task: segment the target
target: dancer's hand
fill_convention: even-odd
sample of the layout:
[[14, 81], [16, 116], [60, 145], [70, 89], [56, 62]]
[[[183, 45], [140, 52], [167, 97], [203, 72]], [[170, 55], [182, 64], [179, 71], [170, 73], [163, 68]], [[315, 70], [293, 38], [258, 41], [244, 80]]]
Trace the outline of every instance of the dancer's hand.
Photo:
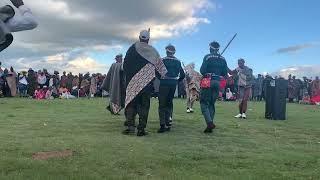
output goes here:
[[19, 8], [20, 6], [24, 5], [24, 4], [23, 0], [10, 0], [15, 7]]

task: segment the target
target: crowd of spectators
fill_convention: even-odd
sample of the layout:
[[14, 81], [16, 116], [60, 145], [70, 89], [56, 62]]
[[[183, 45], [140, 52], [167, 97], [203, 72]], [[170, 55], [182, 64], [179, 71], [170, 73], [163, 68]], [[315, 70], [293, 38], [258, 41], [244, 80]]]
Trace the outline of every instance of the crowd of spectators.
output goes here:
[[[288, 90], [287, 97], [289, 103], [294, 103], [309, 104], [312, 98], [320, 97], [320, 81], [318, 76], [314, 78], [310, 78], [304, 77], [301, 79], [297, 78], [293, 75], [289, 75], [287, 79], [288, 85]], [[253, 101], [263, 101], [265, 98], [265, 94], [267, 86], [268, 79], [279, 79], [278, 75], [273, 77], [269, 75], [264, 76], [259, 74], [253, 79], [250, 99]], [[238, 90], [237, 83], [237, 78], [233, 76], [229, 76], [226, 80], [226, 86], [224, 90], [222, 90], [220, 99], [226, 101], [237, 101], [237, 94]], [[178, 89], [178, 97], [184, 98], [186, 94], [184, 84], [180, 82]]]
[[[106, 75], [99, 73], [90, 75], [90, 73], [74, 75], [70, 72], [69, 73], [63, 72], [61, 76], [58, 71], [54, 71], [51, 75], [46, 69], [35, 71], [31, 68], [27, 71], [16, 73], [13, 67], [3, 69], [0, 61], [0, 97], [14, 97], [18, 96], [23, 97], [31, 97], [35, 99], [51, 99], [58, 98], [69, 99], [83, 97], [89, 97], [102, 96], [103, 90], [100, 88]], [[289, 75], [287, 80], [288, 82], [288, 101], [291, 103], [309, 104], [314, 99], [320, 98], [320, 82], [319, 77], [311, 78], [304, 77], [301, 79], [294, 77], [296, 76]], [[278, 79], [278, 76], [272, 77], [269, 75], [264, 76], [259, 73], [254, 79], [252, 83], [251, 96], [251, 100], [256, 101], [261, 101], [265, 99], [266, 82], [268, 78]], [[221, 100], [230, 101], [237, 101], [237, 78], [230, 76], [226, 80], [226, 88], [221, 93]], [[178, 86], [176, 96], [182, 98], [186, 97], [185, 83], [181, 82]]]
[[105, 77], [106, 76], [99, 73], [95, 74], [88, 74], [90, 73], [74, 75], [70, 72], [69, 73], [63, 72], [61, 76], [58, 71], [54, 71], [51, 75], [46, 69], [35, 71], [30, 68], [28, 71], [16, 72], [13, 67], [2, 69], [0, 61], [0, 97], [14, 97], [18, 96], [23, 97], [28, 97], [36, 99], [45, 99], [64, 98], [69, 99], [83, 97], [89, 97], [102, 96], [102, 91], [100, 88]]

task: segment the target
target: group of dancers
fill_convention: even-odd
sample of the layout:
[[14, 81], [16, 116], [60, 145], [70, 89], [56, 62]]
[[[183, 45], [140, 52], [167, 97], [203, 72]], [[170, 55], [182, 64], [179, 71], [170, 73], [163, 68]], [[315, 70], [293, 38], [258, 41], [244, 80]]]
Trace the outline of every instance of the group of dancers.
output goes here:
[[[139, 36], [139, 41], [133, 44], [127, 52], [122, 64], [122, 56], [117, 56], [117, 61], [110, 70], [103, 86], [109, 93], [111, 97], [110, 105], [108, 109], [115, 114], [118, 114], [123, 107], [125, 109], [126, 123], [127, 129], [122, 133], [127, 134], [134, 134], [137, 127], [137, 136], [143, 136], [147, 135], [146, 128], [149, 114], [151, 93], [153, 89], [153, 82], [155, 78], [160, 79], [159, 96], [159, 112], [160, 128], [157, 133], [162, 133], [170, 131], [172, 125], [173, 105], [173, 100], [177, 84], [185, 78], [186, 74], [180, 60], [175, 57], [176, 47], [172, 45], [166, 46], [166, 57], [161, 58], [157, 50], [149, 44], [150, 36], [150, 30], [142, 30]], [[237, 74], [239, 78], [239, 93], [240, 97], [239, 114], [235, 118], [246, 118], [247, 103], [250, 94], [253, 76], [252, 70], [245, 65], [245, 61], [241, 59], [238, 60], [239, 67], [232, 72], [228, 67], [225, 58], [220, 55], [219, 50], [220, 46], [218, 42], [212, 42], [209, 47], [210, 53], [204, 57], [200, 71], [202, 78], [200, 82], [200, 100], [201, 110], [207, 126], [203, 133], [212, 133], [216, 127], [215, 120], [215, 105], [216, 101], [219, 96], [221, 80], [231, 74]], [[23, 0], [9, 0], [13, 3], [0, 7], [0, 52], [9, 47], [12, 43], [14, 38], [12, 33], [22, 31], [35, 29], [38, 25], [36, 19], [29, 8], [24, 4]], [[198, 90], [195, 82], [189, 93], [187, 113], [193, 112], [193, 103], [197, 98], [194, 92]], [[136, 115], [139, 115], [139, 122], [138, 126], [135, 125], [135, 121]], [[187, 73], [187, 79], [190, 74]]]
[[[133, 44], [126, 53], [123, 63], [121, 54], [116, 57], [117, 62], [113, 64], [104, 83], [105, 90], [109, 91], [110, 100], [108, 109], [114, 114], [119, 114], [122, 107], [125, 109], [125, 115], [126, 119], [125, 124], [126, 128], [122, 133], [128, 135], [135, 134], [137, 128], [137, 136], [144, 136], [148, 134], [146, 130], [150, 106], [150, 100], [153, 89], [153, 82], [157, 77], [160, 81], [159, 94], [159, 106], [158, 110], [160, 127], [158, 133], [170, 132], [172, 126], [173, 106], [173, 101], [176, 88], [178, 83], [186, 78], [190, 78], [189, 70], [185, 71], [180, 60], [175, 57], [176, 47], [170, 44], [165, 48], [167, 56], [162, 59], [156, 49], [149, 44], [150, 36], [150, 31], [144, 30], [140, 32], [139, 41]], [[200, 69], [201, 76], [200, 84], [198, 85], [189, 79], [191, 90], [198, 91], [196, 86], [200, 86], [200, 107], [206, 123], [206, 127], [203, 133], [212, 133], [216, 127], [215, 120], [215, 103], [218, 98], [221, 87], [221, 81], [231, 74], [239, 76], [239, 96], [240, 101], [239, 108], [239, 115], [234, 117], [246, 119], [247, 104], [250, 94], [253, 77], [252, 70], [245, 65], [245, 59], [238, 59], [239, 67], [232, 71], [228, 67], [226, 60], [219, 52], [220, 47], [219, 43], [215, 41], [209, 44], [210, 53], [205, 56]], [[187, 113], [193, 112], [192, 105], [197, 98], [189, 95]], [[137, 114], [140, 118], [137, 127], [135, 121]], [[126, 91], [121, 91], [122, 86]], [[112, 90], [114, 86], [118, 90]]]

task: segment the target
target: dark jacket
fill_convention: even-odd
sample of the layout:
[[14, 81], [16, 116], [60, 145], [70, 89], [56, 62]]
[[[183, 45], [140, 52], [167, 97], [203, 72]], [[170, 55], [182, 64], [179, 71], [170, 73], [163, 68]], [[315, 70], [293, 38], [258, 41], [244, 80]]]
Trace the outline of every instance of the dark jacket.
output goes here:
[[[165, 65], [168, 72], [167, 71], [166, 77], [160, 80], [160, 85], [163, 86], [175, 86], [179, 83], [178, 82], [182, 81], [185, 77], [186, 76], [181, 64], [181, 63], [178, 59], [173, 56], [168, 56], [162, 59]], [[159, 79], [159, 74], [158, 77]]]
[[228, 67], [225, 58], [218, 54], [209, 54], [204, 57], [202, 65], [200, 69], [200, 73], [204, 76], [205, 76], [208, 74], [213, 74], [217, 76], [227, 76], [228, 72]]

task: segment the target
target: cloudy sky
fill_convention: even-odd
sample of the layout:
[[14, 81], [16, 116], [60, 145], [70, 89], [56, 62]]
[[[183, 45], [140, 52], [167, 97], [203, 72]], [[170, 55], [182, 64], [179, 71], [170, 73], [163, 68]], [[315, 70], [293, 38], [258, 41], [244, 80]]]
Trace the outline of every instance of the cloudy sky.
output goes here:
[[[132, 1], [125, 0], [25, 0], [25, 4], [29, 6], [39, 21], [39, 26], [36, 30], [16, 33], [14, 43], [5, 51], [1, 52], [0, 59], [6, 67], [13, 65], [18, 70], [31, 68], [38, 69], [46, 68], [50, 71], [57, 70], [63, 70], [75, 72], [107, 72], [109, 66], [113, 61], [114, 56], [119, 53], [125, 54], [128, 47], [137, 40], [138, 31], [151, 27], [152, 44], [159, 50], [160, 54], [165, 55], [164, 48], [169, 42], [177, 46], [177, 57], [185, 63], [196, 62], [198, 69], [201, 64], [203, 56], [208, 52], [208, 43], [213, 40], [218, 40], [223, 47], [235, 32], [239, 35], [225, 54], [226, 58], [231, 69], [236, 67], [237, 59], [241, 57], [246, 59], [248, 66], [252, 67], [256, 74], [265, 72], [287, 74], [292, 72], [300, 75], [307, 72], [309, 77], [320, 73], [320, 63], [318, 55], [320, 48], [320, 27], [318, 20], [320, 13], [317, 8], [320, 4], [317, 0], [309, 0], [307, 4], [302, 1], [280, 0], [263, 0], [259, 1], [243, 0], [234, 1], [230, 0], [139, 0]], [[0, 0], [0, 5], [10, 4], [8, 0]]]

